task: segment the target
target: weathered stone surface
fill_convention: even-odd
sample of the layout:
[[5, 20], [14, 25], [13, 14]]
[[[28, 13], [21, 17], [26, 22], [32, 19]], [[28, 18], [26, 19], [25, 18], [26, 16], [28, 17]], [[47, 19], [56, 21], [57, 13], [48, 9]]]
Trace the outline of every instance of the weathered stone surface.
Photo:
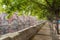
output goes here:
[[46, 22], [42, 22], [38, 24], [24, 29], [17, 32], [11, 33], [6, 34], [1, 36], [0, 39], [1, 40], [27, 40], [37, 33], [38, 29]]

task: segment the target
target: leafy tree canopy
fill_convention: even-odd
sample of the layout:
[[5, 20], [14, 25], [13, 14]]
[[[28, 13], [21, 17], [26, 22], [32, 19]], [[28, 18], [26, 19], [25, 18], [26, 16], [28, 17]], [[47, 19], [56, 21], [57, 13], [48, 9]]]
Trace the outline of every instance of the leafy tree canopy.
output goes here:
[[52, 18], [52, 19], [55, 18], [56, 15], [57, 17], [60, 12], [60, 0], [2, 0], [0, 1], [1, 5], [0, 3], [1, 7], [0, 5], [1, 11], [6, 12], [11, 14], [12, 13], [17, 11], [20, 12], [19, 14], [21, 14], [21, 12], [25, 11], [27, 13], [25, 13], [27, 16], [30, 11], [32, 16], [33, 15], [34, 17], [34, 15], [39, 17], [40, 18], [49, 18], [47, 19]]

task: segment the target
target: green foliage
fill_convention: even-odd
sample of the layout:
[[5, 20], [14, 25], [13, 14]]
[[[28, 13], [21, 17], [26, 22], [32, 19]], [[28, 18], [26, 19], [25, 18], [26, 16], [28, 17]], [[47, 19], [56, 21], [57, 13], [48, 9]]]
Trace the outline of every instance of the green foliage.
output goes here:
[[[51, 17], [54, 18], [56, 16], [55, 13], [58, 9], [60, 13], [60, 0], [0, 0], [0, 4], [1, 2], [0, 6], [1, 10], [0, 11], [5, 12], [6, 12], [10, 15], [13, 15], [11, 13], [18, 11], [20, 16], [23, 12], [24, 9], [26, 15], [30, 14], [29, 13], [29, 11], [31, 11], [31, 15], [34, 16], [38, 16], [40, 18], [47, 18]], [[5, 5], [5, 8], [2, 8], [3, 5]]]

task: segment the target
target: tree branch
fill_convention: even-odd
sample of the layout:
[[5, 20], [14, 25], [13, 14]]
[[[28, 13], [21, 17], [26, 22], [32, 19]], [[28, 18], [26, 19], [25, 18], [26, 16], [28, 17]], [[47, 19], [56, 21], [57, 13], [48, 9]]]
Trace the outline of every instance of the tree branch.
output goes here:
[[56, 0], [53, 0], [52, 5], [52, 9], [55, 10], [56, 9], [55, 6]]
[[47, 6], [35, 1], [31, 0], [30, 1], [38, 5], [38, 7], [40, 7], [42, 9], [49, 9], [47, 10], [51, 9]]
[[49, 0], [45, 0], [48, 6], [51, 8], [51, 6], [49, 2], [47, 1]]

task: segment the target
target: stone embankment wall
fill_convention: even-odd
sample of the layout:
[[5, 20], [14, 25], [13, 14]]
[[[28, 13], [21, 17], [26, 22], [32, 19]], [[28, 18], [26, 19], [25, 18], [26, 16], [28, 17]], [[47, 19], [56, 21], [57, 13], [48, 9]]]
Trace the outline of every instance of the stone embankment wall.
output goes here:
[[22, 30], [12, 33], [10, 33], [0, 36], [0, 40], [27, 40], [36, 34], [40, 28], [44, 25], [45, 21], [40, 23], [39, 23], [33, 26], [31, 26]]

